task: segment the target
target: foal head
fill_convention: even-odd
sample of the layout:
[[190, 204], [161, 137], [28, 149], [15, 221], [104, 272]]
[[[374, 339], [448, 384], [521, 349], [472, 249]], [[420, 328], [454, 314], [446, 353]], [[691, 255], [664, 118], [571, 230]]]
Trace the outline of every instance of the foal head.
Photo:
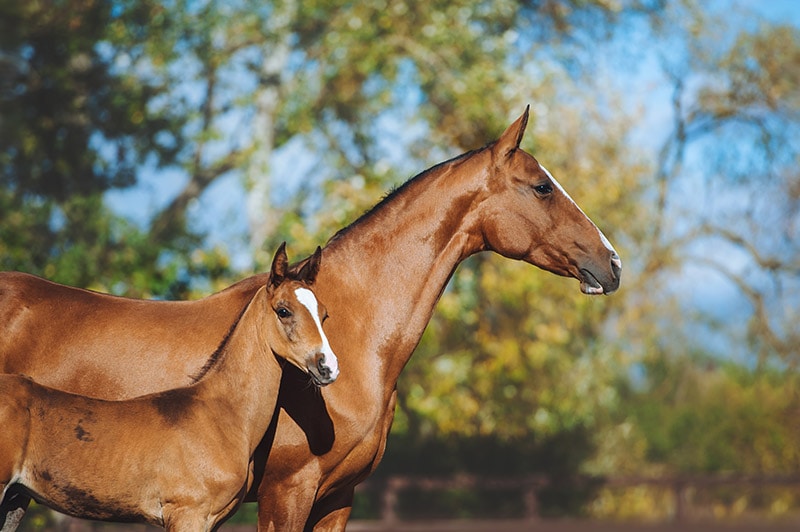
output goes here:
[[326, 308], [316, 299], [313, 286], [319, 267], [321, 256], [320, 248], [308, 259], [297, 273], [289, 276], [289, 267], [284, 243], [278, 249], [273, 260], [270, 279], [266, 288], [267, 299], [269, 307], [266, 321], [272, 350], [277, 354], [310, 375], [315, 384], [323, 386], [334, 382], [339, 374], [338, 361], [329, 344], [321, 325], [327, 316]]
[[519, 148], [528, 121], [528, 108], [525, 113], [507, 129], [491, 147], [492, 166], [489, 170], [487, 195], [483, 201], [482, 232], [487, 247], [507, 257], [524, 260], [550, 272], [579, 279], [582, 292], [589, 294], [609, 294], [619, 287], [622, 262], [613, 247], [593, 222], [588, 218], [547, 170], [531, 155]]

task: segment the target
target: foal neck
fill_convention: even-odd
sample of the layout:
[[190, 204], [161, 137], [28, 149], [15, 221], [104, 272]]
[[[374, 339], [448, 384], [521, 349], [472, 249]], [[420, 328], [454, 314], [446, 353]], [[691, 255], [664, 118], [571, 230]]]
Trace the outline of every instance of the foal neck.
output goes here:
[[[267, 302], [266, 291], [262, 288], [256, 294], [233, 325], [221, 344], [195, 377], [194, 394], [205, 399], [230, 402], [236, 407], [230, 410], [231, 415], [241, 412], [246, 416], [259, 415], [259, 409], [244, 408], [267, 404], [270, 395], [276, 395], [280, 378], [280, 366], [270, 348], [262, 325]], [[273, 412], [269, 412], [264, 416], [268, 420]], [[249, 427], [249, 423], [244, 423], [242, 427]]]

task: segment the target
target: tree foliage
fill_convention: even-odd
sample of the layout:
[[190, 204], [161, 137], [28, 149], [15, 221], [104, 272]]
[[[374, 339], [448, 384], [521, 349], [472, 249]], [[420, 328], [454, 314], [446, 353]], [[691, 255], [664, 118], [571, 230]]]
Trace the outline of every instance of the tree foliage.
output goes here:
[[137, 167], [151, 153], [168, 160], [172, 151], [156, 141], [157, 132], [171, 128], [168, 117], [153, 115], [146, 105], [159, 93], [159, 87], [148, 84], [133, 72], [116, 72], [114, 66], [115, 52], [107, 27], [123, 18], [132, 32], [149, 22], [147, 3], [135, 7], [119, 4], [74, 1], [54, 3], [30, 3], [4, 2], [2, 6], [2, 58], [3, 84], [0, 105], [3, 123], [0, 134], [3, 186], [19, 193], [64, 200], [74, 195], [85, 195], [135, 183]]
[[25, 269], [63, 282], [135, 294], [168, 293], [175, 280], [175, 273], [157, 264], [161, 247], [152, 245], [148, 234], [114, 216], [104, 204], [102, 194], [108, 189], [133, 185], [144, 161], [157, 167], [172, 162], [178, 144], [162, 141], [181, 121], [167, 109], [155, 110], [150, 104], [165, 90], [135, 71], [121, 68], [132, 55], [139, 53], [158, 7], [151, 3], [112, 3], [72, 1], [36, 3], [2, 2], [0, 6], [0, 68], [3, 74], [0, 89], [0, 183], [3, 269]]

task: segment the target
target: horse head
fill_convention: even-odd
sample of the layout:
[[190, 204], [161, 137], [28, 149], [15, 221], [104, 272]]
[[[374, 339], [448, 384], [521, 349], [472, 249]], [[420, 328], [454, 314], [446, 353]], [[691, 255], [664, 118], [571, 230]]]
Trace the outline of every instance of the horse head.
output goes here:
[[313, 289], [321, 258], [320, 248], [306, 261], [297, 273], [289, 275], [289, 266], [284, 243], [278, 249], [273, 259], [270, 278], [266, 290], [269, 309], [267, 316], [270, 345], [275, 353], [311, 376], [315, 384], [323, 386], [334, 382], [339, 374], [338, 361], [322, 328], [322, 324], [327, 316], [327, 310], [317, 299]]
[[488, 180], [487, 194], [483, 197], [481, 228], [486, 247], [506, 257], [522, 260], [559, 275], [573, 277], [580, 281], [581, 291], [587, 294], [610, 294], [619, 287], [622, 264], [617, 253], [601, 231], [582, 211], [555, 179], [533, 156], [522, 150], [520, 146], [527, 123], [529, 106], [523, 115], [510, 125], [497, 141], [490, 146], [493, 165]]

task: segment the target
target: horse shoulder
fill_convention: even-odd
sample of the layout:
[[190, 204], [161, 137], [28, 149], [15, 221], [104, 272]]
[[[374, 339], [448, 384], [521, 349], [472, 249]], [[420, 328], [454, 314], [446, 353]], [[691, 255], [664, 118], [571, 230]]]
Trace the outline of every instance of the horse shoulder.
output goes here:
[[16, 408], [28, 409], [32, 403], [36, 385], [29, 377], [17, 374], [0, 374], [0, 406]]
[[31, 417], [34, 413], [31, 408], [32, 404], [32, 390], [35, 384], [29, 379], [19, 375], [0, 374], [0, 425], [3, 429], [0, 433], [0, 466], [2, 470], [0, 482], [7, 482], [7, 474], [14, 473], [9, 468], [18, 469], [26, 452], [31, 424]]
[[39, 281], [44, 281], [44, 280], [31, 275], [18, 272], [0, 272], [0, 322], [5, 332], [14, 331], [15, 324], [20, 320], [23, 311], [26, 307], [25, 302], [25, 294], [35, 291]]
[[14, 358], [23, 357], [25, 353], [35, 341], [34, 335], [37, 328], [33, 323], [36, 319], [35, 309], [37, 302], [48, 296], [48, 288], [49, 282], [36, 276], [19, 272], [0, 272], [0, 331], [0, 371], [5, 373], [14, 372]]

